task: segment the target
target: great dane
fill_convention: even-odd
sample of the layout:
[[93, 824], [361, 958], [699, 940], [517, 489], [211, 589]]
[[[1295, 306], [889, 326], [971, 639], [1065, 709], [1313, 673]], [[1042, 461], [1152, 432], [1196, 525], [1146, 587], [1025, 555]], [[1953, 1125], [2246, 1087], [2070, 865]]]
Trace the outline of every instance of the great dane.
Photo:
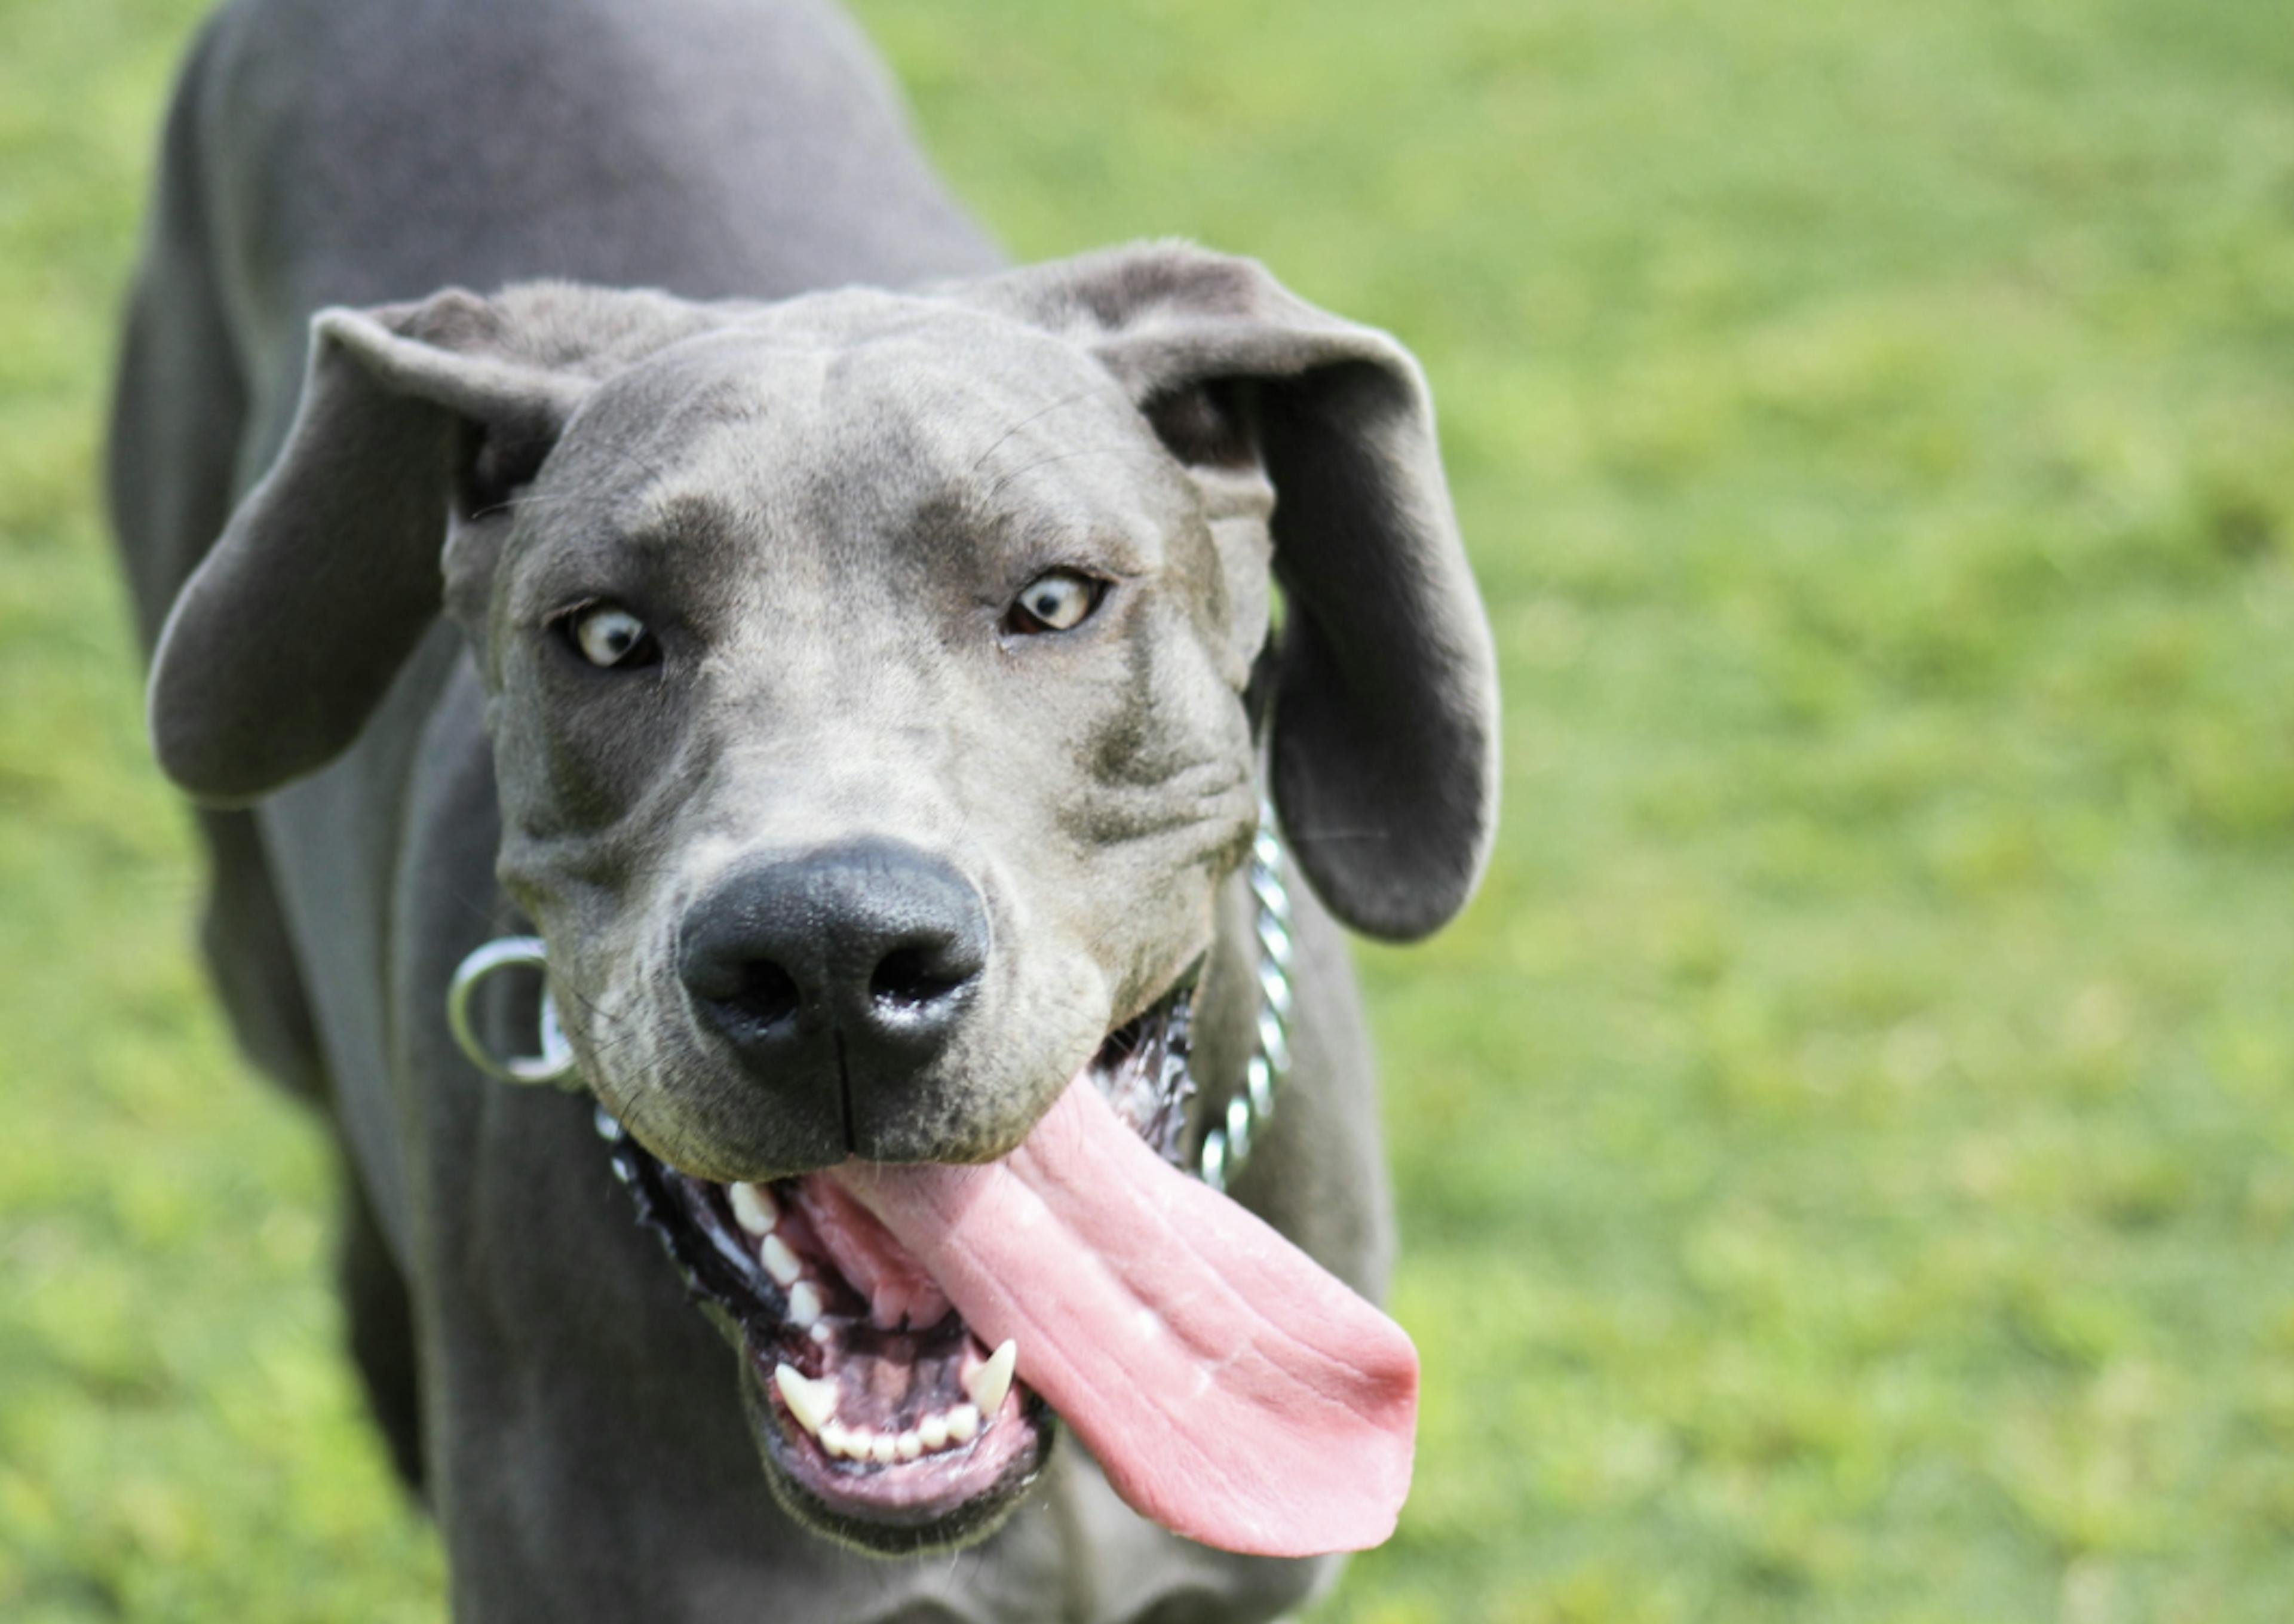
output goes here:
[[[1368, 1054], [1338, 928], [1413, 939], [1462, 906], [1485, 859], [1496, 801], [1495, 685], [1488, 631], [1455, 528], [1420, 371], [1393, 339], [1307, 305], [1251, 262], [1162, 242], [1012, 270], [929, 174], [887, 81], [846, 20], [806, 0], [238, 0], [204, 30], [174, 101], [119, 376], [108, 483], [152, 666], [149, 710], [159, 762], [196, 800], [213, 864], [204, 945], [239, 1036], [256, 1061], [325, 1111], [346, 1165], [343, 1275], [353, 1347], [396, 1463], [439, 1519], [460, 1620], [1265, 1620], [1389, 1531], [1410, 1474], [1415, 1352], [1377, 1310], [1392, 1245]], [[564, 1089], [509, 1087], [486, 1075], [548, 1034]], [[541, 973], [483, 974], [492, 942]]]

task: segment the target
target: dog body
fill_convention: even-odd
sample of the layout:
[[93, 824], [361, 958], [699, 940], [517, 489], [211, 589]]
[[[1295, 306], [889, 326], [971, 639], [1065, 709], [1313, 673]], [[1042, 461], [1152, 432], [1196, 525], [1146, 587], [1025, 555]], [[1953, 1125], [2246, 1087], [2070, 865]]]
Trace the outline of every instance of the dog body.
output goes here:
[[[487, 1082], [453, 1049], [441, 1011], [454, 965], [489, 937], [538, 927], [583, 1077], [651, 1153], [696, 1180], [766, 1180], [837, 1164], [978, 1162], [1012, 1149], [1096, 1051], [1180, 985], [1192, 986], [1197, 1125], [1237, 1087], [1258, 1005], [1250, 897], [1238, 872], [1268, 774], [1298, 862], [1291, 1088], [1233, 1194], [1358, 1291], [1381, 1290], [1391, 1246], [1366, 1050], [1337, 925], [1419, 935], [1461, 904], [1485, 851], [1494, 786], [1494, 685], [1412, 369], [1391, 342], [1303, 306], [1242, 264], [1167, 247], [1010, 273], [915, 155], [894, 95], [848, 23], [809, 4], [243, 0], [209, 26], [178, 89], [119, 384], [109, 483], [154, 673], [153, 726], [163, 763], [200, 798], [215, 882], [205, 944], [238, 1033], [257, 1061], [328, 1111], [348, 1165], [345, 1286], [354, 1346], [399, 1464], [438, 1514], [461, 1619], [1263, 1620], [1297, 1603], [1331, 1564], [1234, 1555], [1177, 1538], [1127, 1508], [1084, 1449], [1065, 1446], [960, 1556], [890, 1561], [850, 1550], [823, 1508], [766, 1470], [723, 1346], [609, 1180], [584, 1098]], [[818, 954], [795, 1016], [760, 1009], [755, 970]], [[483, 1013], [501, 1051], [531, 1048], [533, 1000], [503, 993]], [[1270, 638], [1269, 564], [1289, 589], [1290, 628]]]

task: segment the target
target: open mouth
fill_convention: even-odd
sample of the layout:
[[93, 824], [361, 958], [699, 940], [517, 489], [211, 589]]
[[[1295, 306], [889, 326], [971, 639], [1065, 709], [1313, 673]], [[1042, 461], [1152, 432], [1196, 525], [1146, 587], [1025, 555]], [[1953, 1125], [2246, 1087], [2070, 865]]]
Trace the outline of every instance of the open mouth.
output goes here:
[[[633, 1190], [641, 1221], [658, 1234], [699, 1303], [741, 1352], [743, 1398], [777, 1494], [792, 1513], [839, 1539], [890, 1555], [966, 1542], [993, 1531], [1041, 1471], [1052, 1445], [1051, 1409], [1015, 1374], [1013, 1344], [985, 1345], [922, 1263], [829, 1172], [752, 1184], [721, 1184], [685, 1174], [652, 1157], [601, 1110], [598, 1120], [618, 1177]], [[1107, 1036], [1087, 1073], [1122, 1121], [1163, 1159], [1177, 1165], [1193, 1084], [1187, 1068], [1191, 977], [1146, 1011]]]

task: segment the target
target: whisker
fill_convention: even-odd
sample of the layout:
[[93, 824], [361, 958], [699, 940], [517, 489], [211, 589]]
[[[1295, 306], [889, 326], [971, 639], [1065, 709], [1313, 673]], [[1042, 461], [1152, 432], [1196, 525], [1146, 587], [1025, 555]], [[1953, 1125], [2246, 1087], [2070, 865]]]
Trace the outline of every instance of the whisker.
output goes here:
[[977, 472], [982, 464], [1004, 443], [1022, 429], [1053, 412], [1097, 393], [1094, 388], [1086, 386], [1057, 400], [1022, 418], [1007, 429], [984, 451], [971, 467], [971, 472]]
[[1161, 453], [1139, 446], [1102, 446], [1084, 448], [1044, 458], [1013, 470], [996, 481], [984, 495], [991, 499], [1006, 484], [1024, 474], [1056, 462], [1092, 456], [1119, 456], [1159, 458]]

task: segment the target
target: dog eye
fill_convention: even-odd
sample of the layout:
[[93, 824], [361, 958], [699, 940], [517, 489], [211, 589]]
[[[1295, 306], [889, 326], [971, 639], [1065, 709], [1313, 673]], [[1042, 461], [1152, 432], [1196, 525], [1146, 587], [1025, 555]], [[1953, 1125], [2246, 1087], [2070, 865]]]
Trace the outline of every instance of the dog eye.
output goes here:
[[582, 612], [573, 618], [570, 629], [573, 642], [585, 659], [600, 669], [648, 664], [654, 644], [646, 624], [624, 609], [610, 605], [599, 605]]
[[1022, 590], [1005, 619], [1005, 631], [1022, 634], [1067, 630], [1082, 622], [1097, 605], [1105, 585], [1072, 571], [1053, 570], [1036, 579]]

